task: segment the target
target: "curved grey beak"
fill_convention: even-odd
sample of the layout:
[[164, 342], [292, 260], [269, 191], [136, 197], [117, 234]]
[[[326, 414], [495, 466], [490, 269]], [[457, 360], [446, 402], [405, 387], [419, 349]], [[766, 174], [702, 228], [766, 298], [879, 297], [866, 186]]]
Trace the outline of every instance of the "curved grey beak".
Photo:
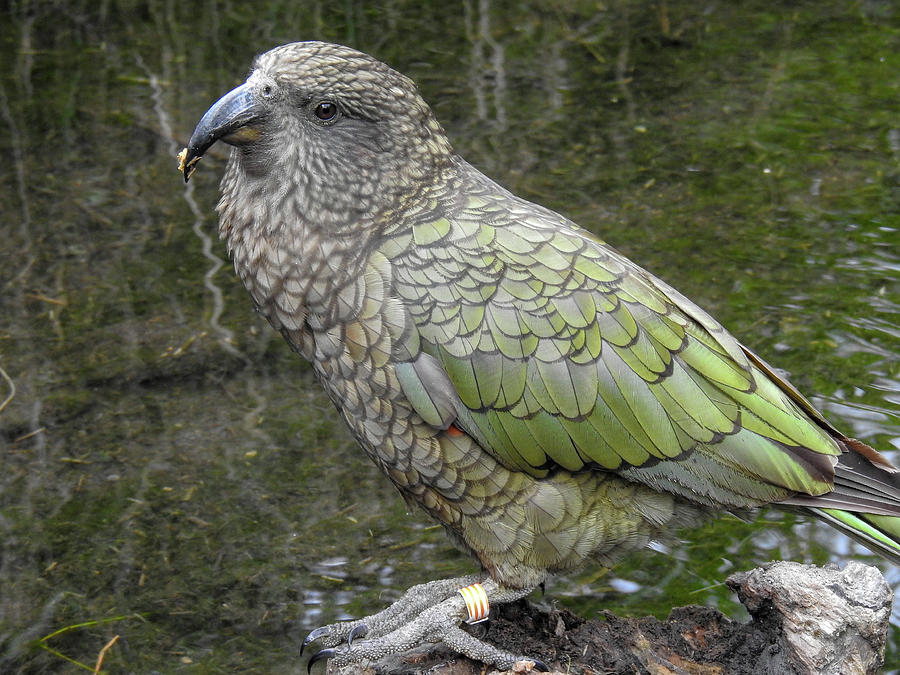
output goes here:
[[182, 166], [185, 183], [189, 180], [197, 163], [210, 146], [219, 140], [236, 145], [252, 141], [257, 139], [260, 131], [251, 124], [260, 118], [262, 111], [256, 102], [251, 84], [245, 83], [221, 97], [204, 115], [192, 134]]

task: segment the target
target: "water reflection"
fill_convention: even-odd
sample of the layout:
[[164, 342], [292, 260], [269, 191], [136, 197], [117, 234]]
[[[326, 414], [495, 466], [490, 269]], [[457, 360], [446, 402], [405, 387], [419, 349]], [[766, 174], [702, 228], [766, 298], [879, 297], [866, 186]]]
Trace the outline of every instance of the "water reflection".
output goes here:
[[[37, 641], [69, 626], [46, 644], [88, 665], [114, 634], [124, 637], [105, 657], [110, 673], [204, 668], [209, 672], [293, 672], [304, 631], [323, 622], [370, 613], [424, 579], [470, 572], [473, 566], [418, 514], [409, 515], [392, 488], [355, 447], [307, 369], [252, 312], [215, 235], [213, 206], [225, 155], [214, 150], [188, 187], [175, 171], [175, 153], [207, 105], [243, 77], [254, 53], [293, 39], [316, 38], [347, 42], [378, 55], [417, 79], [462, 154], [512, 189], [573, 217], [704, 305], [751, 347], [785, 370], [835, 423], [880, 448], [900, 447], [900, 250], [896, 111], [898, 20], [894, 3], [795, 3], [792, 8], [631, 2], [515, 5], [386, 3], [173, 3], [13, 3], [0, 11], [0, 198], [4, 246], [0, 250], [0, 437], [5, 441], [0, 481], [0, 668], [4, 672], [79, 672]], [[751, 525], [728, 517], [684, 537], [683, 544], [633, 557], [610, 571], [590, 569], [548, 583], [548, 595], [589, 614], [601, 609], [665, 615], [672, 605], [699, 601], [737, 612], [723, 576], [774, 557], [822, 561], [866, 554], [828, 528], [766, 513]]]

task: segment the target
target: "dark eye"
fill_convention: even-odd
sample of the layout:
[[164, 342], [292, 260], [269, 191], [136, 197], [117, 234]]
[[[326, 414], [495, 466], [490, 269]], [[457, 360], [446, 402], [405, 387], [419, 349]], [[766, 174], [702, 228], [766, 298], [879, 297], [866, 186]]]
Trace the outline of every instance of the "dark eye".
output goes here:
[[336, 118], [338, 111], [337, 105], [330, 101], [321, 101], [315, 108], [314, 113], [317, 118], [322, 121], [332, 121]]
[[262, 93], [263, 97], [268, 98], [272, 96], [273, 92], [273, 88], [271, 85], [267, 84], [262, 88]]

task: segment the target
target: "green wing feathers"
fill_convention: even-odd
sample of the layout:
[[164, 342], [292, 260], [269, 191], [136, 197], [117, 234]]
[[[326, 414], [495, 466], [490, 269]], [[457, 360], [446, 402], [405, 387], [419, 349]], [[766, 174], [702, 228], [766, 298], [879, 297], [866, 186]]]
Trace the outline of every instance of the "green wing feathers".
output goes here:
[[420, 354], [397, 369], [402, 388], [424, 420], [442, 429], [454, 421], [506, 466], [541, 476], [559, 466], [571, 472], [593, 467], [617, 472], [658, 489], [678, 493], [715, 505], [750, 506], [784, 498], [795, 492], [817, 495], [831, 490], [836, 457], [843, 451], [830, 432], [806, 413], [798, 393], [772, 379], [715, 320], [683, 296], [555, 213], [520, 203], [511, 210], [508, 195], [496, 207], [489, 197], [472, 198], [451, 216], [413, 226], [410, 236], [416, 245], [385, 252], [388, 258], [404, 257], [395, 268], [395, 291], [405, 302], [419, 335]]

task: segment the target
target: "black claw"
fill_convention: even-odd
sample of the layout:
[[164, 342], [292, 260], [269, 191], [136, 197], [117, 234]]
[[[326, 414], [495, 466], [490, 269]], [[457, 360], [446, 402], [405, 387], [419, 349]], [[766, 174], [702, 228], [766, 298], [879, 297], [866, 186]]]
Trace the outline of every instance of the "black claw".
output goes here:
[[536, 659], [531, 658], [527, 659], [534, 663], [534, 669], [540, 672], [550, 672], [549, 667], [541, 661]]
[[308, 661], [307, 668], [308, 675], [311, 673], [312, 666], [318, 661], [330, 659], [335, 655], [335, 650], [332, 648], [327, 648], [319, 651], [312, 655]]
[[350, 631], [347, 637], [347, 645], [351, 646], [354, 639], [358, 637], [363, 637], [368, 633], [369, 629], [367, 625], [363, 623], [356, 626]]
[[470, 630], [471, 634], [478, 639], [484, 639], [486, 636], [489, 630], [490, 619], [486, 619], [474, 624], [472, 624]]
[[301, 646], [300, 650], [300, 654], [302, 657], [303, 651], [308, 644], [328, 634], [329, 632], [327, 627], [320, 627], [311, 631], [304, 640]]

